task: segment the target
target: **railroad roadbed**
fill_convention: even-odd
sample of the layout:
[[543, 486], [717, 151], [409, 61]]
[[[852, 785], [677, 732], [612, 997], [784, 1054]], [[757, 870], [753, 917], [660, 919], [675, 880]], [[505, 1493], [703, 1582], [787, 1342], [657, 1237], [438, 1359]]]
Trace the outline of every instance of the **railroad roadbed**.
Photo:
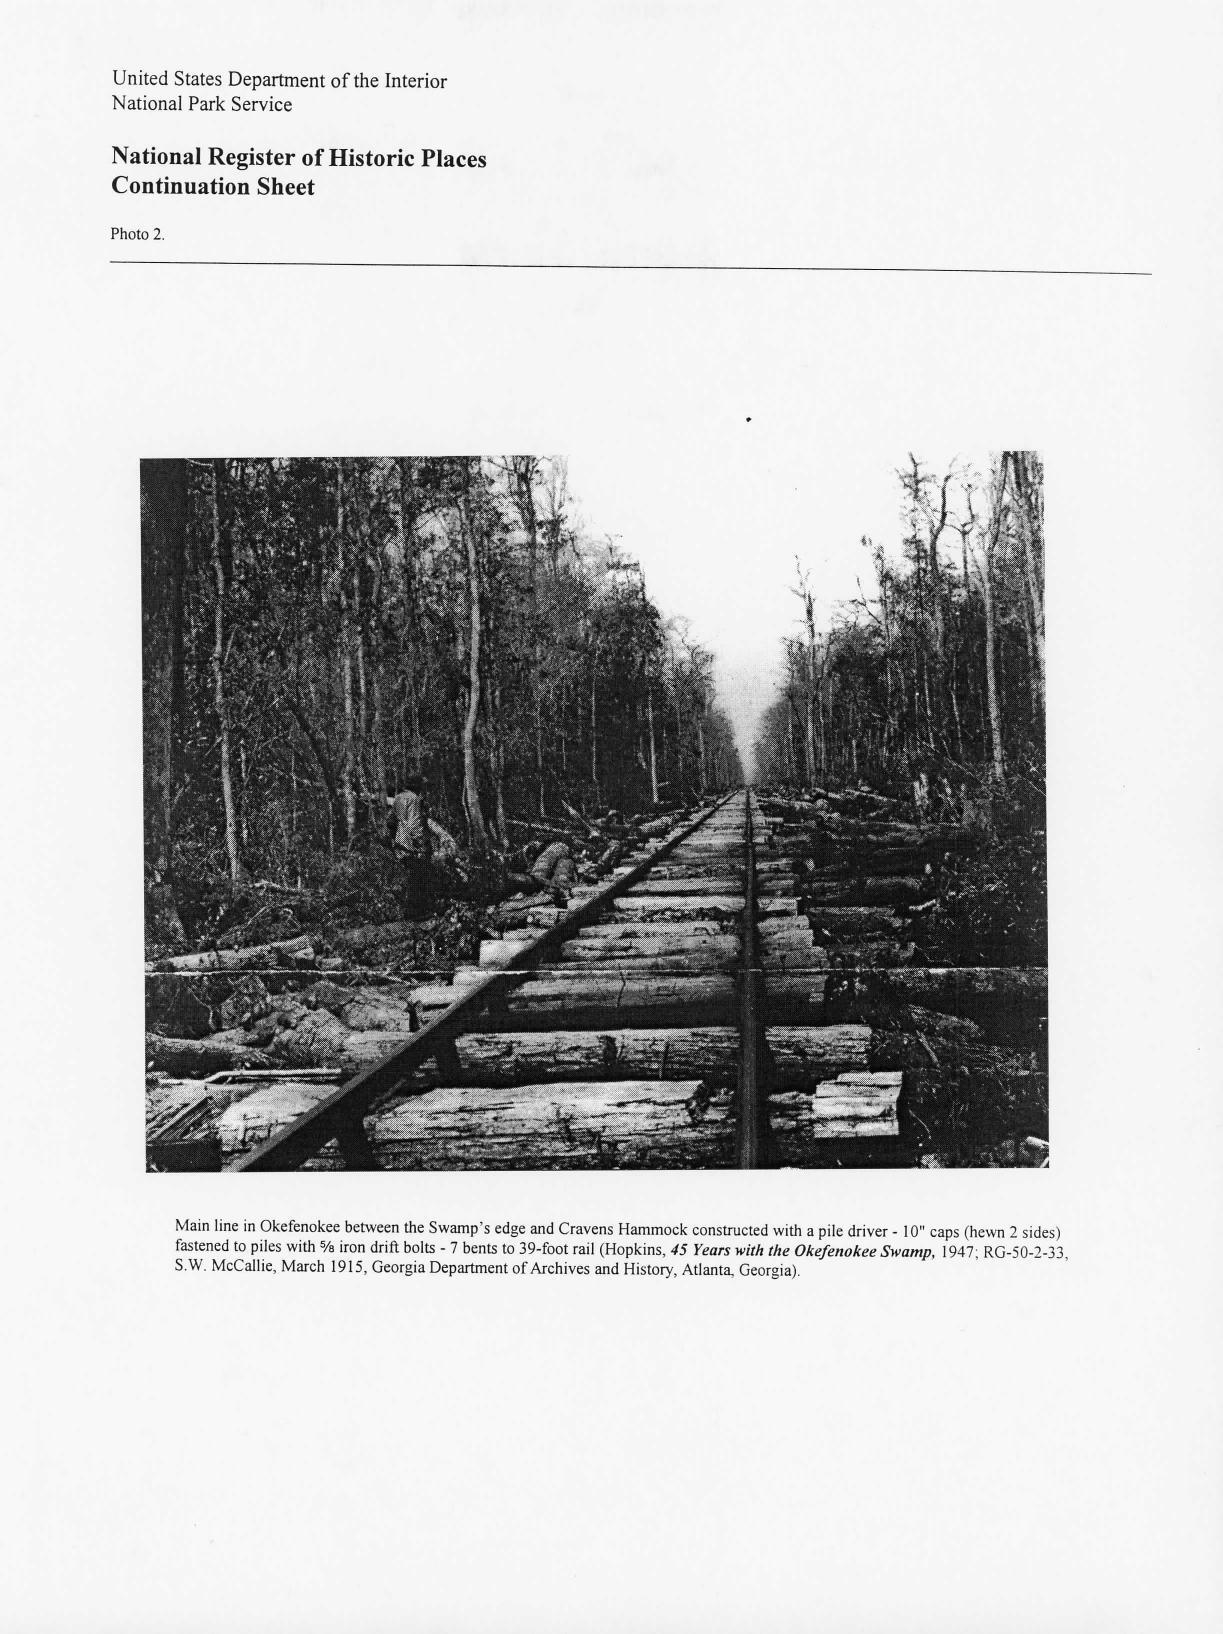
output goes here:
[[[525, 924], [492, 936], [446, 980], [319, 966], [309, 941], [241, 950], [222, 968], [206, 955], [148, 972], [147, 1129], [150, 1168], [530, 1169], [899, 1166], [1042, 1161], [1047, 1150], [1046, 973], [921, 965], [920, 928], [940, 852], [963, 836], [879, 817], [841, 817], [829, 803], [772, 800], [741, 790], [684, 818], [620, 864], [607, 883], [573, 890], [564, 908], [530, 909]], [[193, 1016], [193, 1037], [174, 1036], [175, 1019]]]

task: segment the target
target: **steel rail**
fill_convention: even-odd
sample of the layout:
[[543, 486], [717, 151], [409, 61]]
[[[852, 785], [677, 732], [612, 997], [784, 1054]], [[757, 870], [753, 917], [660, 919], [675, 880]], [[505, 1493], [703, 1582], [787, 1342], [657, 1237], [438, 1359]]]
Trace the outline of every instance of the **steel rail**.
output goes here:
[[765, 1094], [764, 1081], [765, 1055], [763, 975], [756, 922], [756, 872], [751, 787], [746, 792], [744, 833], [745, 845], [745, 897], [741, 968], [739, 974], [739, 1038], [738, 1115], [736, 1131], [736, 1166], [747, 1169], [761, 1167], [763, 1159], [765, 1126]]
[[347, 1168], [377, 1168], [363, 1120], [375, 1100], [399, 1088], [413, 1071], [433, 1056], [444, 1072], [458, 1064], [454, 1040], [470, 1028], [471, 1022], [516, 983], [530, 976], [542, 958], [600, 915], [619, 896], [647, 877], [651, 869], [705, 824], [737, 791], [730, 791], [632, 867], [524, 946], [504, 965], [468, 989], [440, 1015], [381, 1060], [362, 1069], [311, 1108], [231, 1166], [228, 1172], [266, 1172], [296, 1169], [334, 1138], [338, 1143]]

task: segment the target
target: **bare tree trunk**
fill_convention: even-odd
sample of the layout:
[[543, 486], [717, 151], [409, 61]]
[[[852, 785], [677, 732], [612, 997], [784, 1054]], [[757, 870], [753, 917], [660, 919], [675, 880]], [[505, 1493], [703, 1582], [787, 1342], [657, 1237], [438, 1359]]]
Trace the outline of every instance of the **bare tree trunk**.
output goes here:
[[1037, 506], [1038, 498], [1033, 486], [1025, 454], [1012, 452], [1003, 457], [1010, 462], [1023, 547], [1028, 603], [1036, 650], [1037, 666], [1034, 672], [1038, 680], [1040, 702], [1043, 709], [1046, 699], [1046, 683], [1043, 572], [1043, 563], [1037, 560], [1038, 532], [1042, 532]]
[[[376, 795], [384, 808], [388, 789], [386, 779], [380, 677], [382, 666], [381, 606], [382, 602], [382, 562], [371, 533], [367, 487], [359, 479], [354, 486], [361, 548], [355, 553], [353, 573], [353, 597], [355, 617], [360, 729], [358, 760], [362, 791], [368, 800]], [[369, 567], [369, 594], [365, 594], [363, 571]]]
[[231, 766], [231, 730], [225, 682], [225, 609], [227, 593], [226, 573], [222, 550], [219, 510], [218, 474], [219, 460], [211, 463], [212, 558], [216, 591], [214, 611], [214, 641], [212, 659], [214, 698], [220, 737], [220, 777], [225, 818], [226, 846], [232, 882], [236, 885], [243, 876]]
[[1028, 661], [1030, 715], [1034, 723], [1038, 720], [1042, 701], [1043, 691], [1036, 653], [1035, 638], [1031, 605], [1025, 588], [1021, 593], [1023, 616], [1022, 620]]
[[424, 748], [418, 695], [415, 686], [412, 682], [412, 677], [409, 677], [410, 690], [410, 708], [413, 737], [415, 767], [418, 772], [424, 767]]
[[1005, 765], [997, 668], [996, 641], [996, 624], [993, 577], [994, 556], [1000, 532], [1004, 499], [1005, 469], [993, 493], [993, 513], [989, 525], [989, 537], [982, 542], [979, 564], [979, 575], [982, 589], [985, 623], [985, 664], [988, 706], [992, 751], [992, 776], [999, 785], [1005, 781]]
[[404, 685], [412, 728], [414, 765], [418, 774], [423, 768], [424, 755], [419, 708], [416, 643], [417, 633], [416, 570], [413, 540], [416, 512], [411, 496], [411, 479], [406, 458], [398, 458], [397, 463], [399, 498], [397, 510], [397, 529], [403, 577], [405, 615], [401, 648], [404, 659]]
[[[290, 856], [288, 860], [292, 862], [292, 869], [296, 876], [296, 885], [300, 889], [302, 885], [302, 875], [300, 854], [298, 848], [298, 777], [296, 767], [296, 746], [290, 745], [290, 772], [291, 794], [290, 819]], [[286, 866], [285, 875], [288, 881], [289, 870]]]
[[594, 787], [594, 800], [600, 804], [598, 773], [597, 730], [597, 653], [592, 658], [591, 688], [590, 697], [590, 712], [591, 758], [590, 762], [591, 780]]
[[342, 789], [346, 837], [351, 842], [355, 836], [357, 823], [356, 778], [356, 731], [355, 727], [353, 630], [347, 571], [347, 555], [345, 539], [345, 497], [343, 462], [337, 459], [337, 577], [340, 615], [341, 683], [343, 710], [343, 754]]
[[151, 734], [147, 748], [150, 791], [154, 794], [158, 815], [155, 868], [164, 881], [170, 879], [173, 869], [175, 788], [180, 769], [182, 724], [185, 702], [184, 637], [184, 592], [187, 546], [188, 464], [185, 459], [141, 461], [141, 542], [144, 625], [145, 694], [149, 709], [146, 719], [156, 722], [156, 751]]
[[463, 779], [463, 802], [473, 844], [481, 849], [487, 846], [488, 835], [479, 795], [475, 749], [475, 735], [481, 700], [481, 669], [482, 611], [478, 553], [471, 507], [470, 483], [471, 473], [468, 468], [465, 484], [458, 502], [460, 526], [465, 552], [469, 609], [468, 672], [468, 700], [462, 728]]
[[809, 789], [815, 785], [816, 751], [816, 729], [815, 716], [817, 695], [814, 611], [812, 594], [803, 586], [807, 642], [806, 656], [807, 662], [806, 735], [808, 784]]
[[239, 817], [239, 827], [241, 850], [245, 854], [249, 847], [249, 826], [247, 792], [248, 778], [248, 757], [245, 737], [239, 733], [239, 764], [240, 778], [237, 802]]
[[508, 844], [508, 825], [505, 796], [505, 755], [499, 727], [501, 712], [501, 691], [499, 683], [487, 683], [486, 688], [491, 756], [494, 788], [496, 837], [503, 848]]
[[936, 669], [936, 687], [941, 705], [941, 693], [945, 663], [946, 641], [944, 598], [944, 584], [939, 553], [939, 544], [948, 522], [948, 496], [952, 475], [950, 471], [941, 481], [938, 514], [927, 511], [929, 525], [928, 558], [932, 606], [933, 646]]
[[953, 648], [951, 663], [950, 682], [950, 696], [958, 748], [958, 754], [961, 766], [966, 765], [966, 758], [961, 717], [957, 694], [958, 652]]
[[981, 591], [986, 609], [986, 694], [989, 700], [989, 737], [992, 747], [992, 772], [998, 784], [1005, 780], [1007, 771], [1002, 745], [1002, 716], [997, 697], [997, 638], [994, 626], [994, 569], [987, 559], [981, 570]]
[[527, 536], [528, 560], [529, 619], [532, 630], [531, 690], [536, 724], [535, 749], [540, 818], [545, 817], [545, 774], [542, 723], [542, 660], [540, 626], [538, 611], [538, 516], [535, 502], [534, 483], [538, 462], [534, 456], [516, 456], [511, 463], [518, 505]]
[[358, 788], [362, 795], [368, 795], [369, 785], [367, 762], [370, 737], [370, 708], [365, 639], [360, 620], [360, 604], [355, 602], [354, 637], [354, 649], [357, 690], [357, 729], [355, 766]]
[[821, 781], [826, 783], [830, 760], [829, 738], [832, 724], [832, 708], [830, 686], [826, 676], [827, 660], [827, 649], [821, 655], [817, 686], [817, 716], [819, 727], [819, 745]]
[[372, 734], [374, 765], [374, 791], [377, 795], [380, 811], [385, 807], [386, 799], [390, 793], [388, 781], [384, 737], [384, 719], [380, 670], [380, 665], [376, 662], [372, 668], [371, 685], [373, 708], [373, 730]]
[[684, 797], [683, 774], [683, 740], [681, 704], [678, 666], [674, 673], [676, 736], [676, 781], [675, 796], [681, 803]]
[[537, 691], [535, 699], [535, 744], [538, 796], [538, 813], [541, 819], [546, 819], [545, 769], [543, 743], [543, 716], [541, 691]]
[[647, 712], [649, 743], [649, 764], [652, 802], [656, 807], [659, 803], [659, 789], [654, 715], [652, 699], [652, 687], [647, 687]]
[[325, 743], [298, 701], [294, 699], [287, 701], [285, 707], [298, 725], [311, 749], [328, 798], [329, 822], [333, 828], [337, 810], [343, 807], [334, 772], [328, 757]]

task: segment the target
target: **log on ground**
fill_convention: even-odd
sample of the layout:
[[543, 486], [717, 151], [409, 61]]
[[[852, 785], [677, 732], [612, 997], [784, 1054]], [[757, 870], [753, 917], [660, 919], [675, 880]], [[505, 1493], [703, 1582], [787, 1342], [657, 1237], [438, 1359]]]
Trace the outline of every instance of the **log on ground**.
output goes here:
[[685, 885], [720, 883], [719, 889], [729, 891], [743, 890], [744, 869], [741, 861], [720, 857], [709, 860], [690, 858], [655, 865], [639, 889], [650, 889], [655, 883], [664, 884], [676, 894], [682, 894]]
[[895, 1137], [899, 1134], [897, 1106], [904, 1075], [899, 1071], [874, 1073], [853, 1071], [819, 1083], [813, 1093], [789, 1090], [770, 1096], [768, 1104], [771, 1128], [778, 1137], [797, 1138], [800, 1142], [836, 1138]]
[[555, 970], [569, 976], [581, 970], [602, 976], [617, 972], [632, 972], [642, 976], [664, 971], [674, 974], [712, 973], [732, 967], [739, 957], [737, 946], [728, 950], [712, 947], [671, 949], [664, 946], [647, 949], [629, 944], [618, 945], [613, 943], [608, 947], [618, 950], [601, 956], [571, 955], [567, 949], [561, 949], [556, 961], [537, 968]]
[[813, 927], [826, 930], [839, 937], [853, 939], [877, 935], [894, 937], [905, 928], [907, 921], [898, 918], [892, 910], [884, 907], [867, 907], [829, 906], [808, 902], [806, 914]]
[[[734, 1084], [739, 1056], [738, 1031], [732, 1027], [522, 1033], [472, 1033], [456, 1039], [457, 1069], [443, 1069], [432, 1059], [416, 1070], [412, 1085], [426, 1089], [442, 1084], [506, 1087], [527, 1083], [627, 1078], [672, 1080], [697, 1078], [726, 1087]], [[804, 1087], [831, 1073], [865, 1068], [871, 1063], [872, 1029], [859, 1023], [817, 1027], [771, 1026], [768, 1037], [776, 1083]]]
[[757, 896], [756, 907], [757, 918], [763, 921], [772, 918], [790, 919], [797, 916], [799, 907], [799, 899], [792, 895], [785, 896], [761, 893]]
[[766, 947], [762, 950], [761, 963], [766, 975], [766, 986], [772, 974], [825, 972], [833, 968], [833, 961], [827, 950], [817, 946], [783, 946]]
[[868, 853], [850, 852], [841, 854], [828, 849], [803, 876], [808, 883], [840, 883], [868, 878], [881, 879], [909, 876], [930, 880], [924, 871], [940, 859], [937, 852], [906, 850], [895, 856], [873, 851]]
[[[161, 972], [146, 975], [146, 1027], [177, 1037], [202, 1037], [226, 1026], [227, 1005], [245, 985], [257, 979], [266, 993], [272, 996], [302, 994], [320, 982], [318, 968], [294, 969], [259, 970], [257, 978], [250, 972]], [[329, 972], [326, 980], [335, 985], [358, 984], [362, 989], [385, 988], [389, 995], [398, 991], [406, 995], [407, 983], [371, 971]]]
[[716, 919], [709, 918], [653, 921], [646, 919], [629, 919], [622, 922], [607, 922], [584, 927], [566, 945], [599, 941], [633, 941], [672, 936], [719, 937], [727, 934], [727, 922], [725, 917]]
[[655, 894], [627, 894], [616, 899], [613, 912], [616, 921], [635, 920], [680, 921], [687, 919], [731, 919], [742, 912], [744, 905], [743, 895], [700, 896], [692, 895], [679, 897]]
[[704, 1026], [733, 1025], [737, 1019], [736, 984], [730, 975], [661, 975], [648, 979], [617, 975], [601, 979], [595, 972], [578, 971], [568, 980], [557, 971], [527, 981], [507, 996], [501, 1009], [489, 1012], [480, 1024], [487, 1030], [555, 1030], [569, 1027], [580, 1030], [627, 1027]]
[[711, 1093], [703, 1081], [616, 1080], [609, 1082], [521, 1085], [511, 1092], [490, 1087], [440, 1088], [415, 1097], [366, 1121], [366, 1129], [380, 1164], [398, 1169], [500, 1169], [724, 1166], [734, 1143], [729, 1091]]
[[[454, 1042], [457, 1066], [444, 1069], [431, 1059], [415, 1072], [412, 1085], [425, 1089], [443, 1084], [505, 1087], [533, 1083], [620, 1079], [702, 1079], [728, 1087], [734, 1082], [739, 1048], [737, 1029], [728, 1027], [511, 1032], [476, 1032], [461, 1036]], [[870, 1028], [851, 1030], [869, 1036]]]
[[576, 937], [563, 944], [559, 955], [563, 963], [601, 963], [611, 960], [621, 962], [630, 959], [653, 959], [706, 958], [725, 961], [736, 957], [740, 946], [738, 938], [730, 935], [690, 935], [680, 926], [671, 935], [661, 934], [629, 940], [604, 938], [590, 939]]
[[219, 949], [179, 956], [159, 962], [149, 968], [154, 971], [240, 971], [260, 968], [266, 965], [274, 966], [281, 962], [292, 965], [311, 962], [315, 956], [310, 936], [302, 935], [286, 941], [264, 944], [238, 949]]
[[652, 871], [647, 879], [630, 890], [621, 901], [650, 896], [672, 899], [682, 899], [733, 896], [743, 891], [743, 878], [721, 873], [715, 875], [697, 874], [682, 878], [660, 878]]
[[155, 1033], [146, 1033], [146, 1062], [153, 1070], [182, 1078], [203, 1078], [217, 1072], [244, 1067], [270, 1067], [275, 1064], [272, 1056], [241, 1038], [223, 1037], [219, 1034], [205, 1039], [181, 1039], [168, 1037]]
[[885, 938], [857, 941], [838, 940], [824, 944], [829, 965], [834, 970], [850, 970], [858, 968], [878, 969], [909, 966], [916, 952], [916, 942]]
[[829, 1020], [855, 1020], [877, 1024], [895, 1023], [907, 1006], [918, 1006], [976, 1021], [995, 1034], [1022, 1033], [1047, 1017], [1047, 971], [1042, 968], [983, 967], [979, 968], [912, 968], [834, 973], [829, 979], [825, 997]]
[[332, 946], [345, 951], [357, 954], [387, 942], [410, 938], [416, 933], [419, 927], [412, 921], [401, 920], [333, 930], [328, 933], [327, 940]]
[[412, 1030], [414, 1017], [408, 988], [347, 988], [328, 981], [315, 984], [301, 995], [301, 1001], [307, 1008], [324, 1009], [348, 1027], [358, 1031], [386, 1031], [402, 1033]]
[[219, 1115], [215, 1126], [220, 1137], [223, 1159], [230, 1160], [257, 1146], [311, 1108], [335, 1089], [333, 1083], [293, 1080], [268, 1085], [230, 1103]]
[[348, 1073], [380, 1060], [411, 1035], [407, 1020], [399, 1031], [384, 1027], [363, 1030], [351, 1028], [323, 1007], [311, 1009], [299, 1004], [281, 1006], [273, 1018], [271, 1033], [254, 1030], [274, 1063], [300, 1067], [339, 1067]]
[[832, 1073], [869, 1070], [873, 1034], [869, 1027], [859, 1024], [841, 1024], [825, 1026], [770, 1026], [765, 1030], [774, 1084], [781, 1087], [809, 1089]]

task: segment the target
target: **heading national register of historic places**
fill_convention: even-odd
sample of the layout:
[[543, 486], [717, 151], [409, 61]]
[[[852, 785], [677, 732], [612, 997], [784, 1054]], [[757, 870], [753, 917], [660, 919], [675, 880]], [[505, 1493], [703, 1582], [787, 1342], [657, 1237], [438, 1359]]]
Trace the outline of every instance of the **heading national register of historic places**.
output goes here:
[[[679, 607], [658, 604], [630, 539], [612, 539], [584, 517], [566, 459], [534, 455], [154, 459], [139, 466], [143, 595], [146, 966], [146, 1145], [149, 1170], [1043, 1167], [1049, 1161], [1044, 790], [1045, 661], [1043, 463], [1032, 452], [1007, 451], [930, 468], [913, 454], [894, 462], [895, 537], [862, 540], [856, 596], [831, 603], [815, 581], [806, 538], [794, 539], [793, 619], [759, 661], [780, 677], [745, 760], [715, 687], [717, 657]], [[705, 558], [731, 594], [741, 563]]]
[[[276, 149], [232, 149], [216, 145], [179, 149], [161, 149], [113, 143], [111, 189], [115, 194], [166, 197], [189, 197], [315, 196], [318, 170], [427, 171], [484, 170], [489, 162], [485, 154], [454, 153], [442, 148], [371, 150], [321, 146], [299, 152]], [[237, 172], [237, 179], [229, 175], [198, 177], [193, 173], [203, 167]], [[245, 173], [253, 169], [279, 172], [246, 178]], [[157, 167], [162, 173], [152, 177], [143, 176], [144, 168]], [[302, 168], [311, 173], [301, 178]]]

